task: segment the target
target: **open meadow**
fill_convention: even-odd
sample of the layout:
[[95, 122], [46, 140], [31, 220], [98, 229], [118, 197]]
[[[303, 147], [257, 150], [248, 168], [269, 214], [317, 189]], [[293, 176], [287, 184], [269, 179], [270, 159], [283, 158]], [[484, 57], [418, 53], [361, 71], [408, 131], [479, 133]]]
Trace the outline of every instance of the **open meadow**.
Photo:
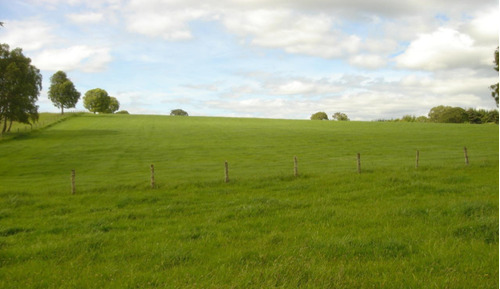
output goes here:
[[[0, 288], [498, 288], [499, 273], [498, 164], [498, 125], [414, 123], [348, 122], [229, 118], [75, 114], [52, 122], [50, 126], [32, 132], [13, 126], [13, 134], [0, 140]], [[71, 170], [76, 171], [75, 194], [71, 193]], [[229, 183], [224, 182], [224, 161], [229, 165]], [[151, 188], [150, 164], [154, 164], [155, 189]], [[298, 161], [298, 176], [294, 177], [294, 155]], [[361, 158], [361, 174], [357, 170], [357, 152]], [[468, 150], [469, 165], [465, 164], [464, 145]], [[419, 154], [419, 165], [416, 169], [416, 150]]]

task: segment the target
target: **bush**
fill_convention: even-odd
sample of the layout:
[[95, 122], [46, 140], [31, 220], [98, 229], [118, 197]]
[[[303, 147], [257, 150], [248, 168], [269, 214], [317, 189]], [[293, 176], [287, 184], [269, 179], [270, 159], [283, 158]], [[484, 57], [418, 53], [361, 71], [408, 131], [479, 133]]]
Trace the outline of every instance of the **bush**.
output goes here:
[[346, 114], [345, 113], [337, 112], [331, 117], [335, 120], [340, 121], [348, 121], [350, 120]]
[[432, 108], [429, 113], [429, 118], [432, 122], [443, 123], [460, 123], [469, 122], [469, 116], [466, 111], [462, 108], [458, 107], [444, 106], [443, 105]]
[[188, 116], [188, 113], [185, 111], [181, 109], [175, 109], [171, 111], [170, 116]]
[[316, 113], [312, 115], [311, 115], [310, 119], [313, 120], [328, 120], [328, 117], [326, 113], [324, 112], [318, 112]]
[[116, 114], [128, 114], [130, 113], [126, 110], [122, 110], [115, 113]]

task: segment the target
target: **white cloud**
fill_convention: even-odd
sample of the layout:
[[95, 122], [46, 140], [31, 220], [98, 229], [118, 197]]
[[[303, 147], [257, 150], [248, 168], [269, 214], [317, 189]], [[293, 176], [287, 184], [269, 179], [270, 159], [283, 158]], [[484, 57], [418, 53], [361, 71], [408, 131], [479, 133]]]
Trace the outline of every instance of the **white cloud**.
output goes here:
[[50, 70], [54, 71], [61, 70], [69, 71], [78, 69], [87, 72], [95, 72], [104, 70], [111, 59], [109, 48], [92, 47], [83, 45], [78, 45], [65, 48], [55, 49], [45, 49], [33, 57], [33, 63], [42, 70]]
[[319, 96], [341, 92], [344, 88], [340, 86], [336, 83], [330, 80], [323, 79], [319, 80], [315, 80], [303, 78], [301, 79], [284, 79], [280, 81], [274, 82], [276, 81], [269, 82], [265, 85], [266, 93], [274, 95], [287, 95], [291, 96], [295, 95], [308, 96]]
[[24, 50], [29, 51], [40, 49], [56, 41], [56, 37], [52, 33], [52, 27], [46, 23], [40, 20], [28, 20], [26, 21], [5, 21], [4, 35], [2, 35], [2, 42], [8, 43], [13, 48], [19, 47]]
[[474, 38], [478, 43], [490, 46], [498, 45], [499, 27], [499, 21], [500, 17], [498, 7], [484, 11], [481, 11], [475, 14], [474, 18], [471, 22], [464, 25], [464, 30]]
[[356, 55], [350, 58], [349, 61], [350, 64], [358, 67], [370, 69], [377, 69], [386, 66], [387, 62], [387, 60], [382, 57], [382, 56], [374, 54], [359, 54], [361, 55]]
[[153, 37], [160, 37], [166, 40], [174, 41], [191, 39], [192, 35], [189, 26], [189, 22], [194, 20], [203, 18], [209, 14], [205, 9], [185, 7], [176, 10], [174, 1], [165, 1], [151, 0], [147, 1], [141, 0], [131, 0], [126, 9], [125, 15], [126, 17], [126, 26], [129, 31]]
[[101, 13], [94, 12], [90, 12], [88, 13], [74, 13], [66, 15], [67, 18], [71, 21], [78, 24], [85, 24], [85, 25], [98, 23], [104, 20], [104, 15]]
[[327, 58], [338, 57], [346, 53], [352, 53], [358, 50], [361, 42], [360, 38], [354, 35], [346, 35], [339, 31], [334, 29], [334, 20], [322, 13], [311, 15], [297, 13], [291, 10], [280, 9], [265, 10], [264, 9], [249, 11], [227, 11], [221, 19], [228, 30], [243, 37], [250, 37], [252, 44], [264, 47], [284, 49], [287, 52], [297, 54], [304, 54]]
[[422, 34], [410, 44], [408, 48], [403, 54], [396, 57], [396, 62], [399, 67], [406, 68], [429, 70], [448, 69], [466, 67], [477, 67], [483, 65], [488, 65], [491, 61], [491, 51], [488, 52], [486, 48], [474, 46], [474, 40], [470, 36], [450, 28], [441, 28], [429, 34]]

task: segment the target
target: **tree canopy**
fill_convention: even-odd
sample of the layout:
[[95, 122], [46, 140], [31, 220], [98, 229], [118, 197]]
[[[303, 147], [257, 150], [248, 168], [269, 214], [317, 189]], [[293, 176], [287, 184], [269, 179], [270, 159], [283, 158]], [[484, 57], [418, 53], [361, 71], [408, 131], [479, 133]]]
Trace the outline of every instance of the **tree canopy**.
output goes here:
[[[495, 99], [497, 107], [499, 106], [499, 83], [493, 85], [491, 85], [490, 88], [492, 91], [491, 93], [493, 98]], [[499, 47], [496, 48], [494, 55], [494, 68], [498, 73], [499, 69]]]
[[74, 108], [79, 99], [81, 94], [76, 89], [74, 85], [71, 80], [69, 80], [65, 72], [61, 71], [57, 71], [50, 79], [51, 83], [48, 94], [49, 99], [51, 100], [56, 107], [61, 109], [61, 114], [64, 114], [64, 108]]
[[341, 112], [338, 112], [334, 113], [332, 117], [334, 120], [341, 121], [348, 121], [350, 120], [347, 115], [347, 114]]
[[170, 115], [173, 116], [188, 116], [188, 113], [185, 111], [181, 109], [174, 109], [173, 111], [172, 109]]
[[16, 121], [28, 124], [38, 119], [38, 106], [35, 104], [42, 88], [42, 76], [39, 70], [35, 66], [31, 64], [31, 59], [24, 56], [21, 49], [17, 48], [10, 51], [8, 44], [0, 44], [0, 125], [3, 121], [2, 133], [9, 131], [13, 121]]
[[468, 122], [469, 118], [467, 113], [464, 109], [459, 107], [444, 106], [440, 105], [442, 106], [433, 107], [430, 111], [428, 115], [431, 122], [448, 123], [461, 123]]
[[105, 89], [96, 88], [90, 90], [86, 92], [84, 98], [83, 97], [84, 103], [84, 107], [90, 111], [94, 113], [113, 113], [119, 109], [119, 104], [118, 100], [114, 97], [109, 96]]
[[311, 115], [310, 119], [313, 120], [328, 120], [328, 117], [326, 113], [324, 112], [318, 112]]

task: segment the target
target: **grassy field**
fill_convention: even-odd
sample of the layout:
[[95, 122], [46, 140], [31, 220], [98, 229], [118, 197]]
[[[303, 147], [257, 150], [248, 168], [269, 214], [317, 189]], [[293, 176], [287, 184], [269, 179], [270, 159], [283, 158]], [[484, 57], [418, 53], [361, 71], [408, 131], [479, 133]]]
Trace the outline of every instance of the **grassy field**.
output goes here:
[[[15, 133], [0, 141], [0, 288], [432, 288], [498, 288], [498, 176], [498, 126], [415, 123], [335, 122], [290, 120], [80, 114], [31, 133]], [[71, 196], [70, 173], [76, 169], [76, 194]], [[156, 189], [150, 187], [150, 164], [155, 164]], [[293, 176], [293, 156], [298, 158], [299, 178]], [[228, 160], [230, 183], [224, 183], [224, 163]], [[356, 153], [361, 153], [362, 174], [357, 174]], [[468, 148], [470, 165], [464, 164], [463, 146]], [[420, 150], [420, 165], [415, 169], [415, 151]]]

